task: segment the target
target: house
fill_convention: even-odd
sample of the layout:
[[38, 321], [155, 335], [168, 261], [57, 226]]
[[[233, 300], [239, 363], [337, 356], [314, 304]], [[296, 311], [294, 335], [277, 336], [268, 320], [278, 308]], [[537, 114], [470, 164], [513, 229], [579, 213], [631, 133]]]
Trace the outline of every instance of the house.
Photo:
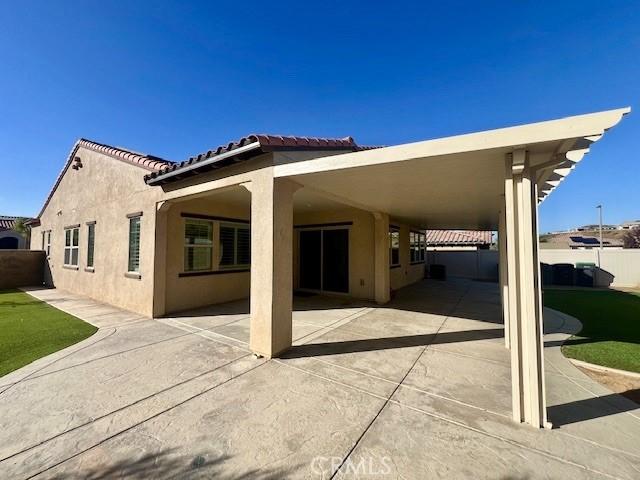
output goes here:
[[337, 139], [251, 135], [176, 163], [154, 156], [80, 139], [74, 146], [32, 229], [31, 248], [47, 250], [52, 280], [57, 286], [150, 316], [243, 298], [250, 298], [250, 348], [255, 354], [273, 358], [292, 345], [292, 298], [294, 289], [369, 299], [385, 305], [393, 291], [424, 278], [425, 229], [499, 230], [501, 280], [506, 344], [511, 350], [514, 420], [539, 427], [546, 425], [541, 327], [540, 286], [537, 259], [537, 204], [558, 187], [593, 144], [631, 110], [620, 109], [507, 128], [380, 148], [361, 147], [350, 137]]
[[0, 215], [0, 249], [24, 249], [29, 247], [29, 239], [15, 229], [15, 224], [17, 220], [21, 218], [27, 222], [34, 220], [29, 218], [12, 216]]
[[490, 231], [468, 231], [446, 230], [426, 230], [426, 243], [428, 251], [463, 250], [468, 250], [489, 249], [493, 241], [493, 233]]
[[[591, 224], [582, 226], [576, 228], [575, 231], [581, 232], [586, 231], [596, 231], [600, 229], [600, 225], [596, 224]], [[614, 225], [604, 224], [603, 223], [602, 228], [603, 231], [608, 230], [616, 230], [618, 226]]]
[[640, 220], [634, 220], [630, 221], [624, 222], [617, 227], [620, 230], [629, 230], [635, 228], [640, 227]]

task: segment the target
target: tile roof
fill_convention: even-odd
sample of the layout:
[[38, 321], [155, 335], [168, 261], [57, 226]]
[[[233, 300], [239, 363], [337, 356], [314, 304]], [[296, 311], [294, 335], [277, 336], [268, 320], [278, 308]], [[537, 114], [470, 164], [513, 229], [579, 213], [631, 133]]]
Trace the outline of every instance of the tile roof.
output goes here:
[[[297, 136], [287, 136], [263, 134], [252, 134], [241, 138], [237, 141], [222, 145], [190, 158], [182, 162], [166, 166], [158, 171], [149, 173], [145, 177], [146, 183], [157, 183], [153, 180], [167, 173], [183, 171], [181, 174], [176, 174], [174, 180], [203, 171], [215, 169], [230, 165], [256, 156], [261, 153], [275, 151], [332, 150], [358, 151], [380, 147], [358, 146], [352, 137], [345, 137], [340, 139]], [[207, 163], [201, 166], [196, 165], [206, 160], [214, 159], [221, 156], [219, 160]], [[244, 148], [254, 144], [256, 148], [247, 153]], [[238, 149], [238, 155], [225, 155]]]
[[426, 230], [426, 239], [427, 245], [453, 246], [462, 245], [487, 245], [491, 244], [492, 238], [492, 231], [473, 231], [451, 230]]
[[15, 221], [20, 218], [24, 218], [26, 221], [33, 220], [33, 219], [26, 217], [0, 215], [0, 231], [13, 230], [13, 229], [15, 225]]
[[174, 163], [152, 155], [137, 152], [119, 147], [115, 147], [81, 138], [74, 145], [67, 159], [63, 168], [58, 176], [39, 213], [37, 219], [41, 216], [51, 199], [54, 193], [67, 170], [76, 156], [77, 151], [80, 147], [106, 155], [118, 160], [126, 162], [140, 167], [149, 171], [156, 171]]

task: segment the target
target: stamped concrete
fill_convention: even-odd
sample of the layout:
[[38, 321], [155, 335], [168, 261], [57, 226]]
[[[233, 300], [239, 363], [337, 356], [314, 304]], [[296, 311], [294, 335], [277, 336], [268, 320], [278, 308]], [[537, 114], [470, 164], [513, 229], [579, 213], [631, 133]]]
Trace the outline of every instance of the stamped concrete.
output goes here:
[[553, 430], [538, 430], [511, 422], [509, 353], [503, 345], [498, 292], [495, 285], [467, 281], [425, 282], [401, 290], [385, 308], [341, 298], [311, 296], [295, 297], [294, 346], [283, 358], [268, 361], [254, 358], [248, 350], [248, 306], [245, 301], [192, 311], [159, 320], [148, 319], [57, 290], [38, 290], [30, 293], [99, 327], [95, 336], [0, 378], [0, 478], [372, 478], [637, 478], [640, 474], [640, 411], [637, 405], [591, 381], [560, 354], [560, 343], [581, 326], [573, 318], [551, 311], [545, 311], [546, 388]]

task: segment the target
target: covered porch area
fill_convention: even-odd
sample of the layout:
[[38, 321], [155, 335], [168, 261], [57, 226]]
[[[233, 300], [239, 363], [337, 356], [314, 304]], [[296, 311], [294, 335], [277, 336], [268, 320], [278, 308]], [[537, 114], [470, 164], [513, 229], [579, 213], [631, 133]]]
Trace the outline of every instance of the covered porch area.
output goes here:
[[[384, 306], [391, 298], [397, 266], [407, 279], [412, 261], [402, 261], [394, 249], [395, 232], [410, 229], [440, 228], [498, 230], [500, 241], [500, 316], [505, 326], [504, 333], [493, 327], [492, 335], [505, 337], [502, 343], [510, 362], [511, 418], [536, 427], [548, 427], [542, 337], [542, 307], [538, 260], [538, 204], [555, 188], [596, 141], [629, 110], [624, 109], [416, 143], [326, 156], [299, 158], [276, 152], [228, 170], [221, 169], [200, 178], [169, 186], [166, 201], [159, 206], [159, 212], [178, 200], [243, 191], [251, 234], [249, 313], [249, 349], [261, 357], [305, 358], [304, 351], [310, 348], [293, 343], [305, 338], [304, 329], [298, 327], [301, 336], [294, 335], [293, 291], [296, 284], [296, 272], [305, 273], [297, 264], [302, 256], [296, 253], [296, 214], [305, 203], [298, 200], [311, 196], [331, 205], [341, 205], [367, 218], [367, 227], [358, 239], [349, 233], [348, 252], [365, 252], [366, 275], [354, 276], [349, 268], [344, 293], [352, 295], [359, 285], [370, 292], [362, 297]], [[407, 346], [402, 335], [391, 335], [375, 341], [340, 340], [335, 355], [384, 351], [391, 341]], [[420, 344], [407, 347], [422, 349], [415, 363], [426, 353], [429, 338], [457, 338], [461, 334], [447, 331], [441, 319], [436, 319], [433, 332], [409, 334]], [[355, 226], [355, 221], [330, 221], [317, 224], [304, 222], [303, 227]], [[429, 291], [425, 288], [414, 300], [416, 310], [429, 304]], [[401, 315], [394, 314], [389, 321], [394, 331], [402, 332]], [[156, 257], [162, 259], [165, 246], [157, 244]], [[319, 271], [327, 267], [320, 249]], [[485, 327], [473, 335], [488, 335]], [[157, 231], [164, 229], [160, 214]], [[467, 321], [477, 313], [467, 310]], [[167, 296], [160, 287], [155, 293]], [[153, 182], [163, 182], [162, 174]], [[155, 275], [163, 275], [159, 267]]]

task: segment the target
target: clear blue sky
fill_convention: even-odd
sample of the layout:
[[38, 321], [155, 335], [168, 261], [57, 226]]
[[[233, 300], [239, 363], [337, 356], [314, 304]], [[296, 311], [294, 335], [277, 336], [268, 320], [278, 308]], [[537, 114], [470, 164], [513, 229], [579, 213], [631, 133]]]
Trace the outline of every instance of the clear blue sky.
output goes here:
[[541, 207], [541, 231], [597, 222], [596, 204], [603, 203], [606, 223], [640, 217], [640, 166], [633, 140], [640, 141], [640, 2], [563, 1], [543, 2], [356, 2], [205, 2], [61, 1], [6, 2], [0, 14], [0, 106], [1, 214], [36, 215], [76, 138], [83, 137], [178, 160], [253, 132], [323, 136], [353, 136], [362, 144], [396, 144], [630, 105], [635, 111], [597, 145], [562, 186]]

